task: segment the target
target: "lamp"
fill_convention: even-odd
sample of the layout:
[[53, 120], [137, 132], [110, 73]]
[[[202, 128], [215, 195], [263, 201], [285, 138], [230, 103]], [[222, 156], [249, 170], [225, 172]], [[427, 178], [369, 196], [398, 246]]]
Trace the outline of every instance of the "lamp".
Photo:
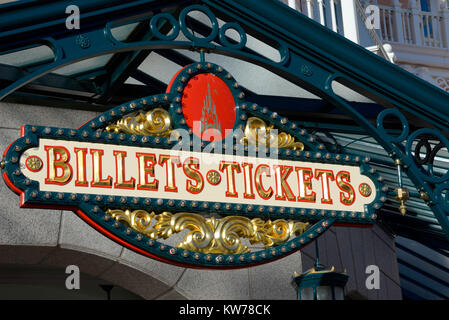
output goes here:
[[349, 277], [346, 273], [341, 273], [335, 272], [334, 267], [328, 269], [319, 262], [318, 249], [318, 241], [316, 241], [316, 261], [314, 267], [304, 273], [300, 274], [294, 273], [294, 281], [298, 287], [298, 300], [344, 300], [344, 289]]

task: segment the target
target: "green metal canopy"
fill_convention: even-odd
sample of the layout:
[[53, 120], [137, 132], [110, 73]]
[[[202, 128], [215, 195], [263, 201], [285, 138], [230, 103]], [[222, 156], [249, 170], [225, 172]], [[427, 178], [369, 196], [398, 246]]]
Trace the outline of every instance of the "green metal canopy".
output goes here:
[[[379, 57], [275, 0], [193, 0], [85, 1], [37, 1], [27, 0], [0, 5], [0, 99], [100, 111], [130, 100], [164, 92], [170, 79], [177, 70], [205, 55], [207, 60], [224, 65], [235, 77], [243, 88], [247, 99], [296, 121], [331, 151], [370, 157], [371, 163], [389, 187], [389, 195], [378, 215], [378, 223], [403, 239], [410, 239], [448, 259], [449, 251], [449, 172], [448, 134], [449, 122], [449, 94]], [[399, 262], [403, 270], [421, 274], [421, 280], [405, 279], [420, 287], [429, 277], [421, 266], [418, 271], [409, 266], [410, 256], [425, 262], [432, 259], [407, 247], [407, 240], [400, 241], [399, 250], [403, 257]], [[80, 29], [67, 29], [65, 23], [68, 16], [65, 8], [70, 5], [77, 5], [81, 11]], [[407, 215], [401, 216], [396, 189], [402, 185], [410, 191], [410, 199], [406, 200]], [[447, 262], [441, 262], [436, 268], [448, 276]], [[439, 285], [449, 288], [449, 283], [440, 281]], [[447, 290], [438, 297], [449, 297]]]

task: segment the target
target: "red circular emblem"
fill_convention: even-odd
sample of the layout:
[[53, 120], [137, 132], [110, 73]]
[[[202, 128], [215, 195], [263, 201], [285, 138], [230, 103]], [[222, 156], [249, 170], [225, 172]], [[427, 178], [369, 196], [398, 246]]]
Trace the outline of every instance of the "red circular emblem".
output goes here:
[[182, 109], [184, 117], [188, 126], [192, 129], [194, 134], [206, 141], [219, 141], [225, 138], [227, 129], [233, 129], [235, 123], [236, 113], [236, 108], [234, 99], [230, 89], [223, 80], [212, 74], [207, 73], [203, 74], [199, 74], [190, 79], [184, 89], [182, 99]]

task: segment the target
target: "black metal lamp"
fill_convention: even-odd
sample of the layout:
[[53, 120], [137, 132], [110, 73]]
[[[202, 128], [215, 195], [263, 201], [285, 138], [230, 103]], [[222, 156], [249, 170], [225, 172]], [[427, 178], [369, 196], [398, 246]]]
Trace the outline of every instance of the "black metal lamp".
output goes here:
[[293, 279], [298, 287], [298, 300], [344, 300], [344, 289], [349, 277], [346, 273], [341, 273], [335, 272], [334, 267], [328, 269], [319, 262], [318, 251], [318, 245], [316, 240], [316, 261], [314, 267], [304, 273], [300, 274], [295, 273]]

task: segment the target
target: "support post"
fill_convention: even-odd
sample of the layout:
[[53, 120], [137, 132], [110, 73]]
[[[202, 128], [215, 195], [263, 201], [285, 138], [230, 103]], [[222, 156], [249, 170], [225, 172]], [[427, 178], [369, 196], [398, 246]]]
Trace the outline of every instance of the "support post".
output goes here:
[[309, 18], [314, 19], [313, 6], [312, 0], [306, 0], [307, 4], [307, 14]]
[[330, 0], [331, 13], [332, 29], [334, 32], [338, 32], [337, 17], [336, 9], [336, 5], [338, 0]]
[[411, 3], [412, 19], [412, 24], [411, 29], [413, 41], [415, 45], [423, 46], [423, 40], [421, 35], [422, 19], [418, 5], [417, 0], [411, 0], [410, 5]]
[[402, 21], [402, 17], [401, 13], [402, 11], [401, 2], [398, 0], [394, 0], [394, 35], [396, 39], [395, 40], [399, 43], [405, 43], [403, 27], [404, 21]]
[[296, 0], [288, 0], [288, 3], [289, 7], [293, 8], [293, 9], [297, 10], [296, 4]]
[[441, 24], [441, 38], [443, 45], [442, 47], [447, 48], [449, 49], [449, 3], [440, 9], [442, 19]]
[[344, 0], [346, 1], [341, 1], [341, 5], [343, 20], [344, 36], [350, 40], [358, 44], [360, 43], [359, 30], [359, 24], [356, 4], [356, 0]]
[[320, 23], [324, 26], [326, 26], [325, 12], [324, 9], [324, 0], [317, 0], [318, 2], [319, 11], [320, 19]]

